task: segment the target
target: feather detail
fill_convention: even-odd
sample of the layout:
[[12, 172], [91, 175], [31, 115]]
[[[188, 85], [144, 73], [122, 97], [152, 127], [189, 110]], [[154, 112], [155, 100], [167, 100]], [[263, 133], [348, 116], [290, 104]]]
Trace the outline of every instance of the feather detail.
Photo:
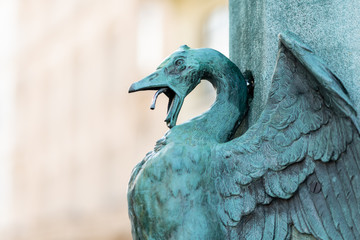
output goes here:
[[[217, 157], [226, 152], [227, 157], [214, 160], [222, 162], [211, 166], [219, 166], [217, 173], [223, 173], [220, 184], [216, 184], [216, 189], [223, 198], [228, 226], [236, 229], [241, 239], [259, 239], [256, 231], [261, 231], [263, 239], [285, 239], [289, 238], [291, 223], [301, 233], [311, 234], [318, 239], [358, 239], [360, 227], [360, 146], [358, 124], [353, 106], [341, 82], [312, 51], [291, 34], [281, 35], [277, 63], [267, 104], [258, 121], [246, 133], [239, 137], [216, 147]], [[238, 208], [233, 204], [239, 204]], [[254, 226], [253, 231], [250, 226]]]

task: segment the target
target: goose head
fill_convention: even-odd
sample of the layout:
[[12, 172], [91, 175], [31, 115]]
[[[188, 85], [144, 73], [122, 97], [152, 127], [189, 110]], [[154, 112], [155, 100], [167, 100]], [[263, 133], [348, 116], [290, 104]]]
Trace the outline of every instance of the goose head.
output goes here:
[[154, 73], [153, 73], [139, 81], [132, 84], [129, 90], [129, 93], [146, 90], [153, 90], [157, 91], [155, 94], [150, 108], [154, 110], [157, 97], [163, 92], [169, 99], [168, 110], [168, 114], [165, 121], [170, 129], [175, 126], [181, 108], [185, 98], [200, 82], [203, 74], [199, 57], [197, 57], [199, 49], [192, 49], [185, 45], [183, 45], [176, 51], [162, 62]]

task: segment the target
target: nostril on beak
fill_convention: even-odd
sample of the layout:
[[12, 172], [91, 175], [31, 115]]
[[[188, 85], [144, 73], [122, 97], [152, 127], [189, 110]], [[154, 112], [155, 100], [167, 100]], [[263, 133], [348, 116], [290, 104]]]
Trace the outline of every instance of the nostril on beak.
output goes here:
[[155, 78], [158, 77], [159, 74], [158, 73], [154, 73], [149, 76], [149, 81], [151, 81]]

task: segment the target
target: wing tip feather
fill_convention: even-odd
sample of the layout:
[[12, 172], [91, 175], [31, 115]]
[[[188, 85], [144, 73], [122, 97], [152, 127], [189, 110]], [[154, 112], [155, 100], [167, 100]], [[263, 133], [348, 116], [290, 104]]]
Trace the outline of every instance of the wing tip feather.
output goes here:
[[333, 96], [337, 96], [337, 108], [347, 116], [351, 119], [358, 133], [360, 134], [360, 126], [357, 119], [357, 113], [355, 109], [354, 105], [349, 97], [347, 90], [341, 81], [327, 66], [321, 58], [317, 57], [311, 47], [306, 44], [295, 34], [289, 31], [279, 34], [279, 44], [282, 44], [294, 54], [299, 61], [309, 70], [324, 88]]

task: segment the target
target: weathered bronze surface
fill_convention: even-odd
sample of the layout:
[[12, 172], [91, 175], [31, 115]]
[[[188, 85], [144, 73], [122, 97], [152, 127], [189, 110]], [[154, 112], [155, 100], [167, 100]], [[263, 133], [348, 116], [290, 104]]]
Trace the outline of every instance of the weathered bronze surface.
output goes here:
[[[152, 103], [153, 108], [157, 97], [163, 91], [169, 98], [168, 114], [166, 121], [170, 129], [156, 144], [155, 148], [135, 167], [130, 180], [128, 192], [129, 211], [134, 239], [278, 239], [288, 239], [301, 233], [320, 239], [360, 239], [360, 148], [359, 127], [354, 108], [342, 83], [313, 52], [310, 48], [291, 33], [280, 34], [278, 58], [271, 89], [265, 109], [255, 124], [239, 137], [231, 139], [233, 133], [243, 119], [248, 107], [246, 82], [238, 68], [222, 54], [212, 49], [193, 49], [183, 46], [166, 59], [153, 74], [131, 86], [129, 92], [144, 90], [158, 90]], [[208, 79], [218, 91], [216, 101], [207, 112], [181, 125], [175, 124], [184, 99], [202, 79]]]

